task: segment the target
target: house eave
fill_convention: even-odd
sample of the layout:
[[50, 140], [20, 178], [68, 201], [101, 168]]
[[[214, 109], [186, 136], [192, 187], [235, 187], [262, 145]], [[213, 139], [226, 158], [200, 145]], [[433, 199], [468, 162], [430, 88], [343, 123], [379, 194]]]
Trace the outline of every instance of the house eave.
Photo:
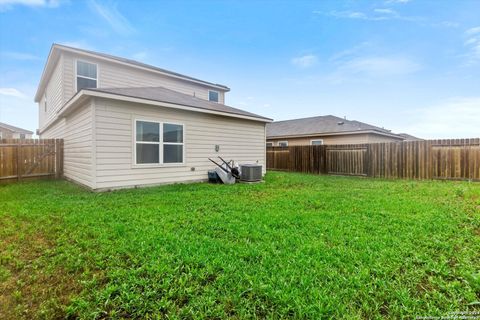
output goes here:
[[267, 140], [281, 139], [294, 138], [316, 137], [325, 136], [332, 136], [345, 135], [368, 134], [374, 134], [396, 138], [400, 140], [404, 140], [404, 138], [395, 134], [391, 133], [387, 133], [374, 130], [361, 130], [357, 131], [353, 131], [335, 132], [308, 133], [308, 134], [285, 135], [267, 136]]
[[205, 109], [183, 105], [146, 99], [127, 96], [109, 93], [100, 92], [86, 89], [83, 89], [78, 92], [61, 108], [57, 111], [55, 117], [42, 128], [38, 132], [42, 133], [57, 121], [72, 112], [83, 102], [90, 98], [101, 98], [127, 102], [151, 105], [182, 110], [223, 116], [248, 120], [261, 122], [265, 123], [269, 123], [273, 121], [272, 119], [238, 114]]

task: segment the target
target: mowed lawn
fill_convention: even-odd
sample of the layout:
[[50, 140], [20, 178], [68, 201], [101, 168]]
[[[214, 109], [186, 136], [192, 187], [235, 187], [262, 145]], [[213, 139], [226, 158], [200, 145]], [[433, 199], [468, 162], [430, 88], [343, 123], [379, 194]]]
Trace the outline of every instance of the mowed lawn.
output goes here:
[[366, 319], [448, 315], [452, 312], [480, 311], [480, 184], [463, 182], [383, 180], [270, 172], [265, 183], [227, 186], [204, 184], [176, 185], [101, 193], [92, 193], [66, 181], [44, 181], [0, 186], [0, 319], [63, 318], [223, 318], [329, 318]]

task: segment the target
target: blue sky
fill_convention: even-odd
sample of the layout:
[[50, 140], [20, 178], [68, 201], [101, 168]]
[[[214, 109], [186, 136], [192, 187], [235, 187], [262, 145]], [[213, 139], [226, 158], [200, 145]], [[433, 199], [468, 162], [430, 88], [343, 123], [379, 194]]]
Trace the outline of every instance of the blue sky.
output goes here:
[[37, 126], [37, 106], [32, 102], [51, 44], [55, 42], [131, 58], [209, 81], [224, 84], [232, 88], [225, 99], [227, 104], [279, 120], [319, 115], [332, 114], [381, 126], [397, 132], [406, 132], [426, 138], [480, 137], [480, 1], [431, 1], [409, 0], [347, 1], [123, 1], [0, 0], [0, 121], [34, 130]]

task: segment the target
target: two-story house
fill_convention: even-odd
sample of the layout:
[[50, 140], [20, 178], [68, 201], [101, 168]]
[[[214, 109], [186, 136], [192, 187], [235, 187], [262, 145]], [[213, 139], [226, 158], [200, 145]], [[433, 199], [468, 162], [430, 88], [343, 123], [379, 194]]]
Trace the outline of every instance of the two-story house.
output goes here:
[[208, 82], [131, 60], [101, 53], [54, 44], [49, 54], [35, 98], [39, 106], [39, 134], [41, 138], [64, 138], [64, 177], [95, 190], [102, 190], [168, 183], [200, 181], [207, 179], [207, 171], [213, 167], [208, 158], [220, 156], [243, 163], [260, 163], [265, 168], [266, 159], [265, 140], [265, 126], [271, 119], [225, 105], [225, 95], [230, 89], [223, 85]]
[[33, 132], [28, 130], [17, 127], [4, 123], [0, 123], [0, 139], [31, 139]]

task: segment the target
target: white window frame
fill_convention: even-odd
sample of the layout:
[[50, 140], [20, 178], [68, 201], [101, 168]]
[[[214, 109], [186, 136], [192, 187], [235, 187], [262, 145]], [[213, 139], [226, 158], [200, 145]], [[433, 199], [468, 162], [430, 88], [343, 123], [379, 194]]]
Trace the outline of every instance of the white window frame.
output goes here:
[[281, 143], [285, 143], [285, 147], [288, 147], [288, 141], [284, 140], [286, 141], [278, 141], [277, 144], [279, 147]]
[[3, 139], [3, 133], [4, 132], [0, 131], [0, 139]]
[[44, 113], [47, 113], [48, 111], [47, 99], [47, 95], [45, 92], [44, 97]]
[[[75, 71], [74, 75], [75, 75], [74, 81], [75, 93], [78, 92], [77, 87], [77, 78], [80, 77], [85, 79], [94, 80], [96, 81], [96, 88], [98, 88], [100, 87], [99, 82], [99, 76], [100, 72], [99, 71], [99, 67], [98, 63], [95, 63], [87, 60], [79, 59], [75, 59], [75, 64], [74, 69], [75, 67]], [[77, 68], [78, 62], [81, 62], [95, 65], [96, 67], [96, 75], [97, 75], [96, 79], [94, 78], [87, 77], [83, 76], [79, 76], [77, 73]]]
[[[216, 103], [220, 103], [220, 92], [215, 90], [208, 90], [208, 101], [214, 102]], [[210, 92], [216, 92], [218, 96], [218, 101], [216, 101], [210, 100]]]
[[313, 142], [318, 141], [319, 141], [322, 143], [319, 145], [323, 145], [324, 143], [324, 139], [314, 139], [310, 140], [310, 145], [314, 145]]
[[[133, 149], [132, 167], [135, 168], [175, 167], [182, 167], [186, 165], [185, 160], [186, 156], [185, 151], [186, 132], [184, 123], [154, 119], [138, 118], [134, 118], [132, 123], [133, 129], [133, 138], [132, 136], [133, 145], [132, 149]], [[146, 144], [153, 144], [159, 145], [159, 163], [142, 163], [138, 164], [137, 161], [136, 147], [137, 143]], [[137, 135], [136, 125], [138, 121], [155, 123], [159, 124], [159, 142], [147, 141], [136, 141]], [[182, 126], [183, 134], [183, 143], [163, 142], [163, 124], [169, 124]], [[163, 145], [182, 145], [182, 162], [170, 163], [163, 163]]]
[[274, 145], [274, 143], [272, 142], [266, 142], [266, 147], [273, 147]]

